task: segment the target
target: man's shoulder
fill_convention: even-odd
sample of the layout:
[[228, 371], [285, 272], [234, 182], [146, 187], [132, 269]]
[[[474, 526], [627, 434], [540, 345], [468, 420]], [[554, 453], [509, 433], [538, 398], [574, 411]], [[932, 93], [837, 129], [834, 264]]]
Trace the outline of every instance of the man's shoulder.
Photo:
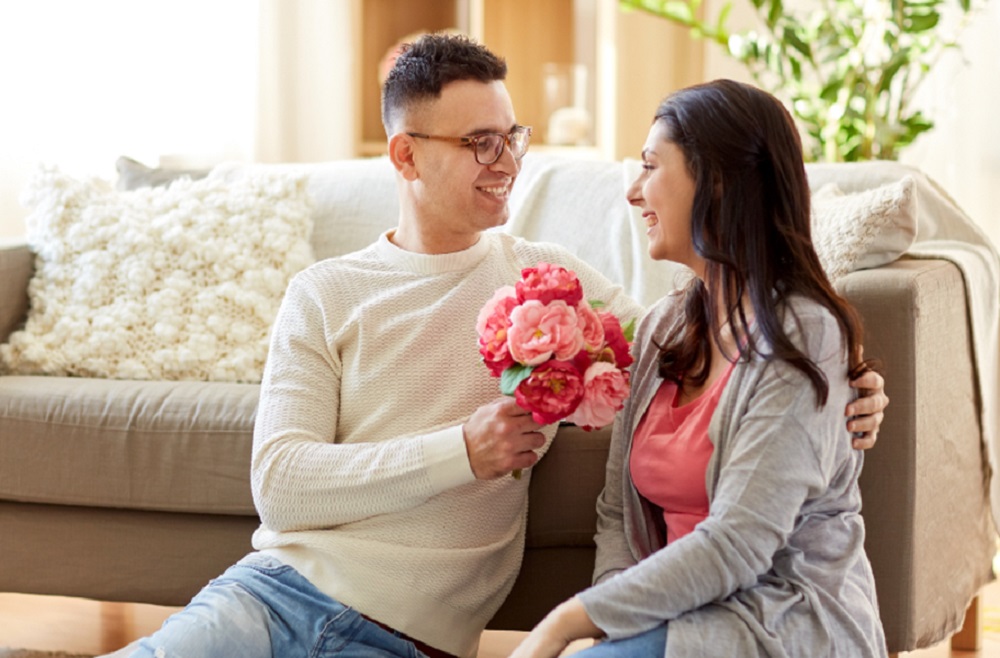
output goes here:
[[376, 269], [379, 265], [378, 252], [374, 243], [364, 248], [347, 254], [330, 257], [317, 261], [300, 272], [299, 275], [308, 278], [322, 278], [332, 276], [341, 276], [347, 273], [364, 271]]
[[366, 289], [364, 282], [368, 279], [376, 277], [380, 267], [375, 244], [358, 251], [317, 261], [295, 275], [290, 284], [290, 289], [296, 289], [307, 294], [319, 293], [322, 298], [334, 293], [340, 296], [349, 295]]

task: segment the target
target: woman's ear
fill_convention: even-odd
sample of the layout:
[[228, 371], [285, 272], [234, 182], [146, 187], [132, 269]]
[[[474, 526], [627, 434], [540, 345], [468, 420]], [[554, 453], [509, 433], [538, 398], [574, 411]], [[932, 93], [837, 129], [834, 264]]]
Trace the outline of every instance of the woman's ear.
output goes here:
[[389, 140], [388, 145], [388, 154], [391, 162], [398, 172], [407, 180], [415, 180], [418, 176], [417, 168], [413, 146], [415, 140], [404, 132], [395, 133]]

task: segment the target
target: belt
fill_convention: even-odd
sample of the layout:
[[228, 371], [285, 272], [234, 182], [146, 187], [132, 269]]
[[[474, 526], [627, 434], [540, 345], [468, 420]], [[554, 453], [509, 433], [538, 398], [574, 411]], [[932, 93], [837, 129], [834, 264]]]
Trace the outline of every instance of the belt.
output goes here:
[[442, 650], [430, 646], [401, 632], [396, 630], [385, 624], [369, 617], [367, 615], [361, 614], [364, 619], [397, 636], [413, 644], [417, 650], [424, 654], [429, 658], [457, 658], [457, 657]]

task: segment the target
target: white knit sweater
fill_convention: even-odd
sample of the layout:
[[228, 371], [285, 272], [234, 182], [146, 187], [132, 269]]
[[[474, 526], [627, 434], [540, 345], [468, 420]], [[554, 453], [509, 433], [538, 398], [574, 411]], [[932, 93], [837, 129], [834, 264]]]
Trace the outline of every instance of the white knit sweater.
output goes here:
[[499, 396], [497, 380], [490, 377], [478, 353], [475, 320], [480, 309], [498, 287], [515, 283], [522, 269], [546, 260], [577, 271], [587, 299], [601, 299], [623, 320], [640, 314], [642, 309], [590, 267], [558, 246], [527, 242], [501, 233], [488, 233], [471, 249], [448, 255], [415, 254], [395, 247], [386, 236], [362, 251], [317, 263], [292, 280], [274, 326], [255, 427], [252, 470], [253, 496], [263, 523], [252, 539], [255, 548], [269, 552], [299, 571], [327, 595], [423, 642], [458, 655], [474, 655], [482, 629], [503, 602], [517, 575], [523, 549], [530, 470], [523, 479], [475, 480], [468, 459], [460, 425], [479, 406]]

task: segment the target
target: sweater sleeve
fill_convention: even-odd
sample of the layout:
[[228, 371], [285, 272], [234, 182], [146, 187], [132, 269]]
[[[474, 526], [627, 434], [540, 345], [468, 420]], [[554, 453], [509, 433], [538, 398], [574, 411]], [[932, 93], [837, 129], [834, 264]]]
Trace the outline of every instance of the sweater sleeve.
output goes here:
[[[636, 423], [636, 416], [643, 414], [644, 389], [634, 387], [621, 412], [617, 415], [613, 426], [604, 487], [597, 501], [597, 532], [595, 539], [597, 547], [593, 583], [598, 584], [636, 564], [637, 560], [627, 540], [627, 534], [631, 529], [626, 522], [626, 495], [636, 498], [627, 477], [629, 452], [631, 441], [631, 429]], [[656, 369], [656, 360], [650, 352], [654, 333], [662, 327], [659, 320], [669, 307], [670, 301], [665, 299], [657, 306], [656, 311], [644, 316], [639, 322], [632, 350], [634, 361], [630, 372], [632, 384], [647, 380], [648, 376], [643, 373]]]
[[[753, 381], [748, 404], [734, 424], [712, 499], [709, 515], [693, 532], [659, 550], [619, 576], [595, 586], [580, 595], [591, 619], [612, 638], [629, 637], [750, 586], [771, 569], [775, 554], [788, 543], [805, 502], [823, 495], [831, 476], [831, 451], [823, 448], [824, 443], [844, 440], [841, 408], [836, 403], [817, 408], [814, 390], [803, 374], [782, 362], [769, 362], [758, 380]], [[846, 365], [839, 349], [839, 332], [833, 327], [811, 324], [807, 329], [823, 348], [810, 352], [833, 386], [846, 386]]]
[[328, 347], [326, 312], [300, 274], [288, 288], [272, 331], [271, 344], [262, 384], [254, 432], [251, 477], [253, 498], [263, 524], [274, 531], [290, 531], [331, 527], [382, 514], [410, 509], [442, 491], [475, 480], [468, 459], [461, 426], [444, 427], [424, 434], [373, 442], [338, 443], [338, 403], [342, 381], [342, 368], [335, 351]]

